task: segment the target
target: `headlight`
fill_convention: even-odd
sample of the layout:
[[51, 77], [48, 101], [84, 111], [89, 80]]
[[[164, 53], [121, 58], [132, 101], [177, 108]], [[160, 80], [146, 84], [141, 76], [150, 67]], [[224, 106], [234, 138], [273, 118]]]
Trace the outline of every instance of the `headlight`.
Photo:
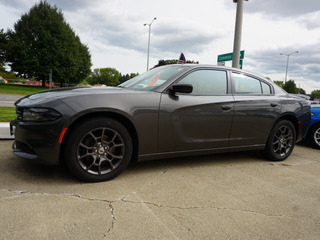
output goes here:
[[38, 121], [36, 122], [43, 121], [50, 121], [55, 120], [61, 117], [61, 114], [56, 111], [52, 109], [44, 108], [24, 108], [23, 110], [22, 119], [20, 120], [27, 121]]

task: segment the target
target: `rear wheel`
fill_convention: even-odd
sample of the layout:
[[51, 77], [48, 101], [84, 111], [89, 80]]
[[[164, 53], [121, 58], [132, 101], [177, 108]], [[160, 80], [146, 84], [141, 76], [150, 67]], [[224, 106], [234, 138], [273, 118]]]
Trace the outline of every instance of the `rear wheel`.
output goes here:
[[100, 117], [94, 119], [82, 122], [76, 126], [68, 137], [65, 148], [66, 163], [71, 173], [78, 178], [84, 181], [90, 182], [107, 181], [119, 175], [128, 165], [132, 156], [132, 140], [130, 135], [126, 128], [119, 122], [110, 118]]
[[271, 131], [270, 134], [268, 141], [265, 148], [265, 152], [268, 158], [273, 161], [280, 161], [286, 159], [291, 153], [295, 145], [296, 133], [295, 129], [293, 125], [290, 121], [286, 120], [282, 120], [275, 124], [275, 125]]
[[308, 136], [308, 142], [315, 148], [320, 149], [320, 123], [319, 123], [315, 125], [310, 129], [307, 138]]

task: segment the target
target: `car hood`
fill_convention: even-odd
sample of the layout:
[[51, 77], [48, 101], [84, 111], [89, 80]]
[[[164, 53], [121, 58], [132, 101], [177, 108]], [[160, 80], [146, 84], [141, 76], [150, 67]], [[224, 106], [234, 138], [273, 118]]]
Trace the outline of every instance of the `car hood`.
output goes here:
[[79, 96], [98, 95], [123, 94], [136, 93], [140, 94], [147, 91], [132, 90], [126, 88], [114, 87], [82, 87], [78, 88], [70, 88], [50, 90], [36, 93], [26, 96], [16, 101], [15, 104], [17, 106], [22, 106], [43, 104], [47, 102], [56, 101], [58, 100], [63, 101], [64, 99], [76, 96], [79, 97]]

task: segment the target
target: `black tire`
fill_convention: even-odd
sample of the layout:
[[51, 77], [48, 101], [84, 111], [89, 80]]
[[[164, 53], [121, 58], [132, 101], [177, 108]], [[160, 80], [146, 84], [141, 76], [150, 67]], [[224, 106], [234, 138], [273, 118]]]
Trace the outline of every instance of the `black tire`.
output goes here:
[[307, 139], [309, 144], [313, 147], [317, 149], [320, 149], [320, 123], [313, 125], [312, 127], [308, 132]]
[[67, 138], [65, 148], [65, 159], [67, 167], [72, 174], [79, 179], [86, 182], [97, 182], [111, 180], [120, 174], [128, 165], [132, 157], [133, 148], [132, 139], [126, 128], [120, 123], [114, 119], [103, 117], [93, 118], [82, 122], [75, 127]]
[[269, 138], [264, 151], [267, 156], [269, 160], [276, 161], [281, 161], [285, 159], [290, 155], [293, 150], [295, 144], [296, 138], [296, 131], [293, 125], [290, 121], [286, 120], [282, 120], [278, 122], [277, 122], [270, 132]]

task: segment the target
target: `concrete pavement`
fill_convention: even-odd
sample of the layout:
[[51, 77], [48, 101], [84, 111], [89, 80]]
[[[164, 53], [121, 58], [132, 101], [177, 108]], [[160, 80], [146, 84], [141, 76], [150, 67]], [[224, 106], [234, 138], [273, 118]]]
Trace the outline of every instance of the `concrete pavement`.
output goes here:
[[116, 179], [108, 182], [88, 184], [77, 181], [63, 168], [33, 164], [12, 155], [11, 150], [12, 141], [1, 141], [0, 148], [0, 239], [155, 239], [292, 239], [317, 240], [320, 234], [320, 151], [300, 145], [296, 146], [291, 156], [283, 162], [268, 162], [254, 152], [227, 154], [139, 163], [128, 169]]

